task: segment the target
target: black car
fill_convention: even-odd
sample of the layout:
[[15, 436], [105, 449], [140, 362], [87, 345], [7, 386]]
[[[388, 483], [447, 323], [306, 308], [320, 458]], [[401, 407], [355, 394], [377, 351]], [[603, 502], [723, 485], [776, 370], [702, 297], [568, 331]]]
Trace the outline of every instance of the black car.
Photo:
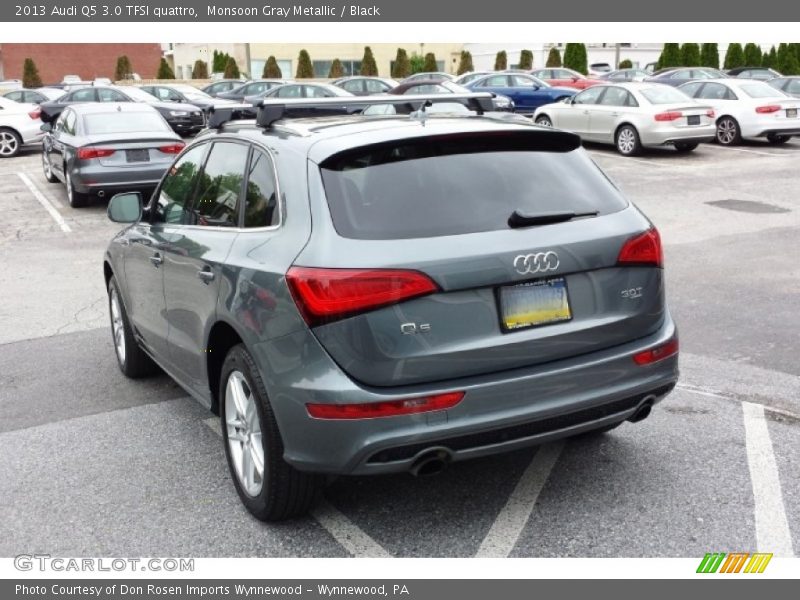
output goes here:
[[217, 97], [221, 93], [227, 92], [242, 85], [247, 82], [243, 79], [222, 79], [209, 84], [202, 88], [201, 91], [213, 97]]
[[726, 74], [731, 77], [747, 79], [753, 79], [765, 81], [782, 76], [780, 73], [770, 68], [758, 66], [756, 67], [740, 67], [728, 70]]
[[651, 76], [646, 78], [645, 81], [664, 84], [676, 87], [688, 82], [697, 80], [726, 78], [727, 75], [716, 69], [705, 67], [683, 67], [679, 68], [671, 68], [658, 70]]
[[793, 97], [800, 98], [800, 77], [777, 77], [766, 82], [771, 86]]
[[162, 102], [146, 92], [136, 87], [126, 86], [98, 86], [82, 88], [69, 92], [57, 100], [41, 104], [42, 120], [46, 122], [52, 122], [56, 119], [66, 106], [77, 103], [96, 102], [143, 102], [149, 104], [158, 111], [176, 133], [183, 134], [195, 134], [205, 126], [205, 118], [203, 112], [196, 105], [171, 102]]
[[399, 83], [391, 79], [377, 77], [361, 76], [350, 76], [341, 78], [331, 81], [330, 83], [345, 90], [357, 96], [361, 96], [386, 93], [391, 89], [397, 86]]
[[243, 101], [245, 97], [261, 94], [281, 85], [288, 83], [284, 80], [276, 79], [262, 79], [248, 82], [227, 92], [217, 94], [218, 98], [241, 102]]
[[156, 84], [137, 86], [142, 90], [153, 96], [159, 101], [173, 103], [181, 103], [193, 105], [205, 111], [212, 107], [224, 106], [232, 103], [227, 100], [215, 98], [207, 94], [199, 89], [187, 84], [172, 84], [168, 85]]

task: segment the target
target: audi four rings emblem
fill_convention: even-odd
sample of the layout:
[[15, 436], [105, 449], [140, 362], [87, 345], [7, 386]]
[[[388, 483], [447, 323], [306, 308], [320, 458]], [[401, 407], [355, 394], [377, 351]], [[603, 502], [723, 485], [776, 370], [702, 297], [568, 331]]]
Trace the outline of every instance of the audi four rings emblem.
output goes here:
[[555, 252], [551, 251], [516, 256], [513, 263], [515, 270], [520, 274], [529, 274], [542, 273], [550, 271], [554, 271], [559, 267], [560, 263], [558, 256]]

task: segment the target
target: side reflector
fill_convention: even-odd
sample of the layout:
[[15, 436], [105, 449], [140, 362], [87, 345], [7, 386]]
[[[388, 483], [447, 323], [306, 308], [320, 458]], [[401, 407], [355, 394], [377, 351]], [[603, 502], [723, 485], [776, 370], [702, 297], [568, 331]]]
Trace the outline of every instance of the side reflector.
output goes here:
[[677, 354], [679, 350], [678, 337], [674, 337], [662, 345], [641, 352], [634, 355], [633, 359], [636, 364], [642, 366], [654, 363]]
[[451, 392], [432, 396], [411, 398], [392, 401], [357, 404], [305, 404], [309, 415], [315, 418], [326, 419], [357, 419], [385, 417], [421, 413], [452, 408], [462, 400], [465, 394], [464, 392]]

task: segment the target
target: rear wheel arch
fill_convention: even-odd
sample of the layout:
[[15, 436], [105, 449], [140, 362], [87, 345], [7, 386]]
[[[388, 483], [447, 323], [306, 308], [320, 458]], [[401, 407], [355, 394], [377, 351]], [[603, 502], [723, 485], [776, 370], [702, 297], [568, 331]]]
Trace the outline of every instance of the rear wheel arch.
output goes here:
[[214, 414], [219, 414], [219, 400], [218, 393], [220, 385], [220, 378], [224, 362], [230, 349], [237, 345], [242, 344], [246, 346], [241, 336], [232, 325], [225, 321], [217, 321], [212, 327], [209, 333], [206, 346], [206, 359], [207, 375], [211, 400], [211, 409]]

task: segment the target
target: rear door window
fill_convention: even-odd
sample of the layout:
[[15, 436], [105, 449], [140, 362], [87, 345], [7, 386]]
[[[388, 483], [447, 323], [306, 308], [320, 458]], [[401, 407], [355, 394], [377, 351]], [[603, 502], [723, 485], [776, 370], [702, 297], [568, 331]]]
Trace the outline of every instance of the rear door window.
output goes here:
[[191, 211], [190, 223], [203, 226], [230, 227], [238, 227], [238, 214], [244, 178], [247, 168], [248, 145], [232, 142], [215, 142], [211, 148], [198, 184], [196, 198]]
[[598, 212], [605, 215], [622, 209], [628, 204], [582, 150], [556, 151], [548, 137], [505, 131], [493, 135], [445, 136], [375, 145], [335, 155], [321, 164], [321, 174], [334, 226], [342, 237], [361, 239], [401, 239], [435, 237], [507, 229], [509, 216], [515, 211], [532, 215], [553, 211]]

